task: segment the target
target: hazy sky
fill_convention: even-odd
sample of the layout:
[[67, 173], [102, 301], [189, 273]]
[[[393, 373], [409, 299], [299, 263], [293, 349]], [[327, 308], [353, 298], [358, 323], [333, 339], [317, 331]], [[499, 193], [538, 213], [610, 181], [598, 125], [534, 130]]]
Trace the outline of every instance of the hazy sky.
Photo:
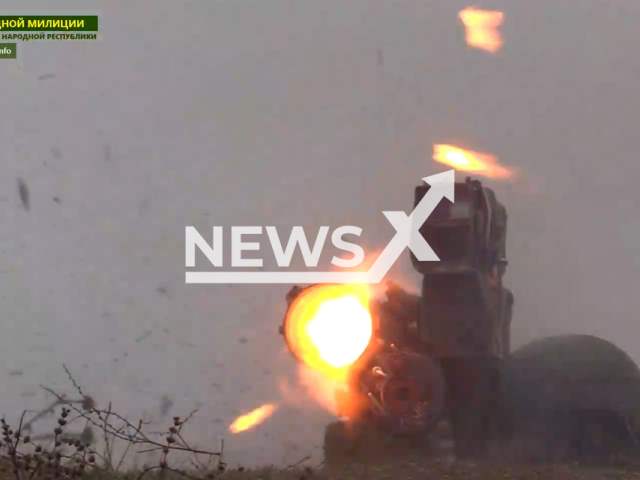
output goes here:
[[[122, 413], [158, 415], [164, 394], [174, 403], [170, 416], [201, 407], [196, 433], [205, 441], [216, 438], [236, 415], [270, 401], [280, 402], [279, 377], [295, 378], [295, 366], [277, 333], [288, 286], [188, 286], [184, 284], [184, 226], [193, 224], [205, 233], [214, 225], [337, 226], [355, 224], [363, 228], [363, 243], [370, 249], [382, 248], [394, 233], [381, 210], [411, 210], [414, 188], [423, 176], [444, 170], [430, 159], [433, 143], [450, 143], [494, 154], [523, 173], [515, 183], [489, 181], [509, 210], [507, 283], [515, 291], [514, 343], [556, 333], [592, 333], [613, 341], [640, 362], [640, 247], [638, 128], [640, 124], [640, 4], [635, 0], [494, 0], [477, 7], [505, 11], [505, 48], [496, 55], [467, 48], [457, 12], [469, 5], [456, 0], [188, 1], [4, 0], [5, 14], [100, 14], [100, 41], [32, 41], [18, 44], [18, 60], [0, 60], [0, 143], [3, 152], [0, 182], [0, 313], [4, 323], [0, 343], [3, 413], [16, 414], [21, 407], [39, 409], [48, 402], [38, 383], [66, 389], [63, 362], [99, 401], [113, 400]], [[328, 416], [285, 406], [263, 425], [228, 440], [228, 448], [251, 463], [291, 463], [313, 452]], [[410, 284], [419, 281], [405, 253], [392, 275]], [[31, 192], [31, 210], [22, 210], [17, 191], [17, 178], [24, 178]]]

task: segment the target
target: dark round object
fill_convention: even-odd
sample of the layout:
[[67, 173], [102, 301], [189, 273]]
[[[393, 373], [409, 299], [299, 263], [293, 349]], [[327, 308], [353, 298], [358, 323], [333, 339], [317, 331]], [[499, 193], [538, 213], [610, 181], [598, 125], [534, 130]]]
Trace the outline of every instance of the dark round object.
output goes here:
[[614, 410], [632, 418], [636, 422], [640, 422], [640, 369], [626, 353], [608, 341], [590, 335], [565, 335], [545, 338], [532, 342], [516, 350], [507, 361], [504, 373], [504, 385], [516, 404], [524, 408], [542, 408], [560, 405], [586, 409], [601, 409]]
[[516, 350], [506, 362], [502, 380], [503, 392], [500, 423], [512, 438], [524, 438], [543, 447], [538, 453], [541, 458], [557, 460], [568, 457], [591, 458], [614, 455], [615, 449], [640, 447], [637, 443], [640, 430], [640, 369], [626, 353], [608, 341], [589, 335], [563, 335], [536, 340]]
[[387, 411], [387, 417], [383, 423], [387, 424], [394, 433], [402, 435], [422, 434], [440, 419], [444, 405], [445, 385], [441, 367], [430, 357], [412, 352], [398, 351], [380, 356], [379, 360], [383, 369], [389, 376], [379, 384], [381, 402]]

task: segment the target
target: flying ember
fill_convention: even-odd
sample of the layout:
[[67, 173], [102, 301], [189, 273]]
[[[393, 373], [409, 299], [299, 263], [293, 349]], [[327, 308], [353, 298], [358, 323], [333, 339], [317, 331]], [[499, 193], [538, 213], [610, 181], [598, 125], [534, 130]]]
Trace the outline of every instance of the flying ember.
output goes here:
[[488, 11], [476, 9], [475, 7], [469, 7], [459, 12], [459, 17], [465, 26], [467, 44], [471, 47], [495, 53], [502, 48], [504, 42], [501, 35], [497, 29], [503, 24], [504, 13], [497, 11]]
[[277, 408], [277, 406], [272, 404], [265, 404], [252, 411], [237, 418], [229, 427], [229, 431], [234, 434], [246, 431], [263, 422], [267, 418], [273, 414]]
[[464, 171], [492, 178], [503, 179], [510, 179], [516, 177], [516, 172], [514, 169], [502, 166], [498, 164], [497, 157], [489, 154], [466, 150], [450, 145], [436, 144], [434, 147], [433, 159], [437, 162], [453, 167], [457, 170]]

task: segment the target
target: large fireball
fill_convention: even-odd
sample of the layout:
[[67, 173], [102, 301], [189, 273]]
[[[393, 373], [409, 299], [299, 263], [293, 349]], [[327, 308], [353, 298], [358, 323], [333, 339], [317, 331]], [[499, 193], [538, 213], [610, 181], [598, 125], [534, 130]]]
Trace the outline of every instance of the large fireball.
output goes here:
[[297, 358], [310, 367], [331, 375], [344, 369], [359, 359], [369, 344], [373, 330], [372, 319], [369, 309], [370, 294], [367, 285], [318, 285], [303, 291], [288, 310], [285, 326], [285, 335], [290, 348]]

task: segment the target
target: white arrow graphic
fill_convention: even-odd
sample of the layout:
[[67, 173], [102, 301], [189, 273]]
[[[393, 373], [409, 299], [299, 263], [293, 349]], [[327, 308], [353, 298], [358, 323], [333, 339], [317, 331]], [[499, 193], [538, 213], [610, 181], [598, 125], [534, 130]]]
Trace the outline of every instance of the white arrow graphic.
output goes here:
[[380, 283], [407, 246], [420, 261], [440, 261], [434, 251], [420, 234], [419, 230], [442, 199], [446, 197], [449, 201], [454, 202], [455, 170], [450, 170], [442, 173], [422, 178], [431, 187], [408, 217], [405, 212], [400, 211], [382, 212], [396, 230], [395, 235], [367, 272], [186, 272], [186, 284], [274, 284], [278, 283], [295, 284], [334, 283], [338, 284], [355, 283], [373, 284]]

